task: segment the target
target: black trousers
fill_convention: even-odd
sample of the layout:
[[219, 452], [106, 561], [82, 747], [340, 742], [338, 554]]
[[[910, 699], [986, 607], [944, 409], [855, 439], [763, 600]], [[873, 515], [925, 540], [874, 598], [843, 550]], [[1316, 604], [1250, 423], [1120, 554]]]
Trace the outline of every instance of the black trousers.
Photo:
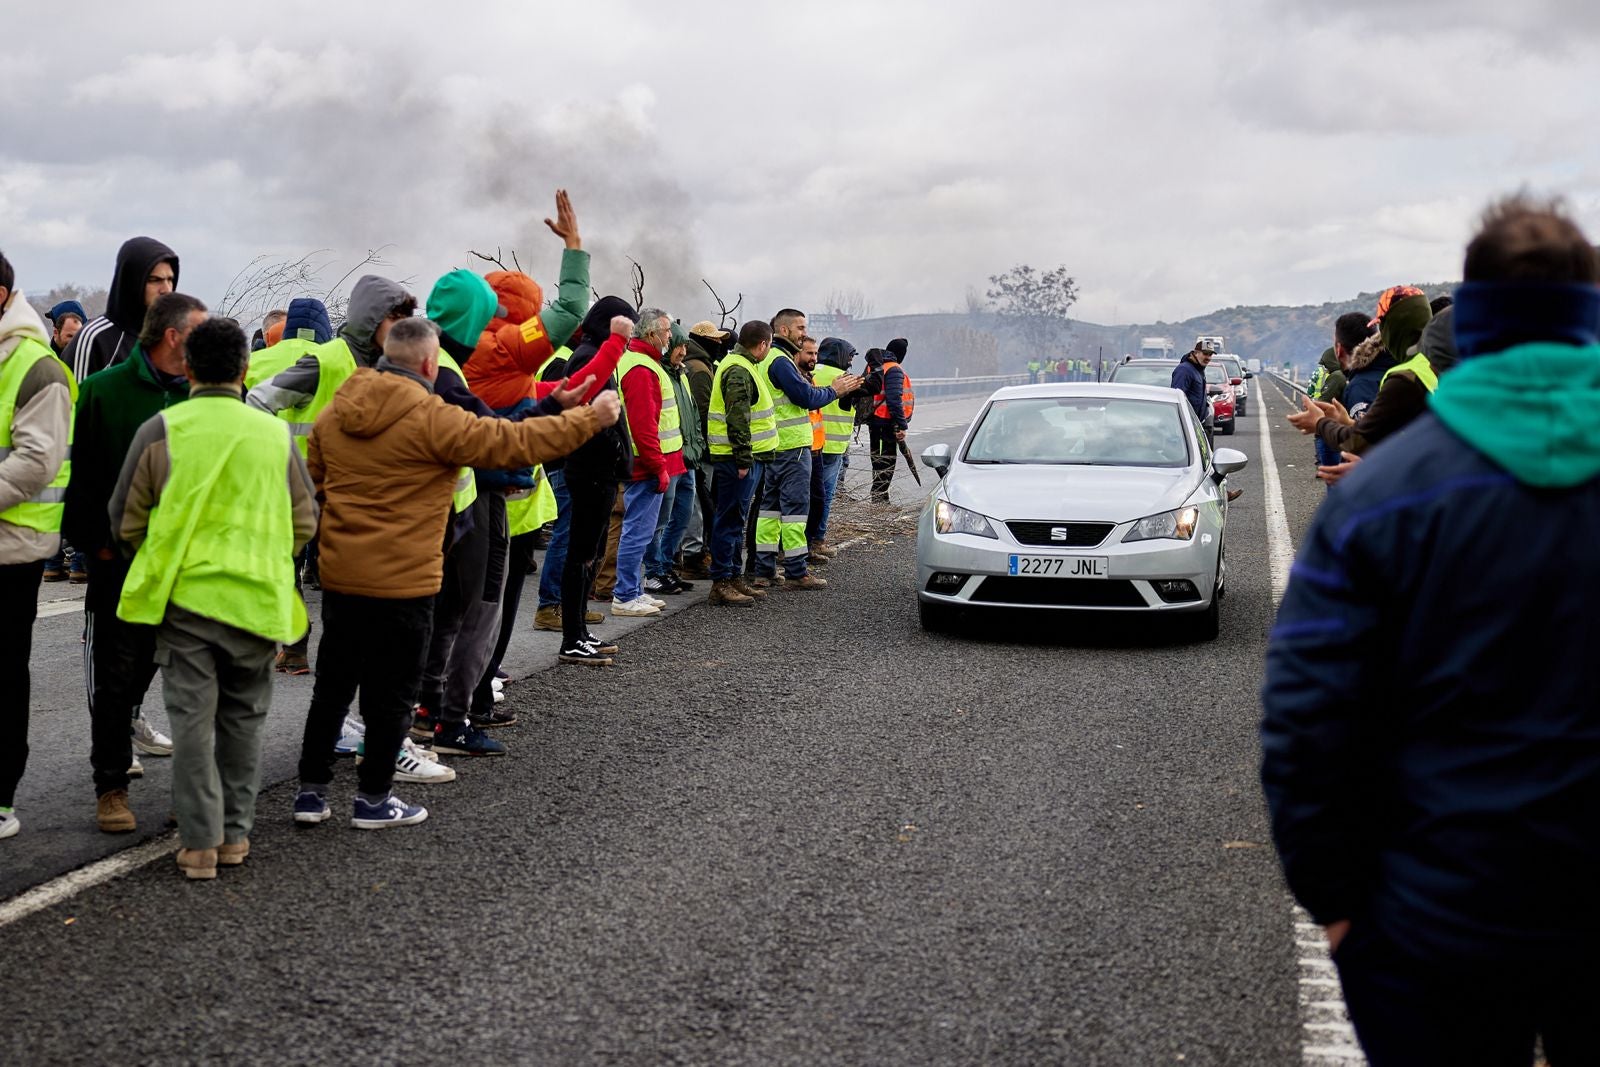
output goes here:
[[1372, 1067], [1413, 1067], [1418, 1064], [1449, 1064], [1453, 1067], [1527, 1067], [1532, 1063], [1536, 1036], [1541, 1036], [1550, 1067], [1600, 1063], [1600, 981], [1584, 948], [1575, 938], [1570, 963], [1498, 964], [1478, 957], [1424, 962], [1411, 957], [1368, 923], [1356, 922], [1334, 955], [1350, 1017]]
[[508, 647], [518, 613], [522, 593], [527, 575], [534, 572], [538, 529], [510, 538], [498, 638], [488, 665], [473, 694], [470, 712], [474, 715], [484, 715], [493, 708], [492, 680], [500, 667]]
[[323, 631], [318, 646], [314, 688], [303, 739], [298, 775], [303, 786], [325, 786], [332, 783], [336, 745], [345, 715], [359, 692], [361, 716], [365, 724], [364, 757], [358, 769], [359, 792], [372, 797], [387, 796], [392, 786], [396, 759], [411, 724], [412, 709], [431, 630], [433, 598], [379, 599], [324, 590], [322, 604]]
[[5, 694], [0, 696], [0, 807], [13, 807], [16, 788], [24, 772], [29, 751], [28, 740], [30, 705], [30, 667], [32, 628], [37, 614], [37, 601], [45, 560], [0, 566], [0, 677], [6, 680]]
[[895, 431], [890, 425], [874, 422], [869, 424], [869, 434], [872, 478], [871, 493], [875, 500], [886, 503], [889, 499], [889, 489], [899, 461], [898, 443], [895, 437]]
[[133, 758], [131, 722], [136, 710], [140, 707], [158, 670], [154, 661], [157, 627], [127, 623], [117, 617], [114, 600], [107, 606], [89, 606], [85, 612], [84, 649], [91, 721], [91, 764], [96, 796], [129, 788], [128, 770]]
[[586, 635], [588, 602], [600, 558], [604, 556], [611, 515], [618, 489], [616, 481], [596, 482], [576, 477], [567, 470], [567, 487], [571, 502], [570, 538], [562, 579], [562, 615], [564, 647], [571, 647]]

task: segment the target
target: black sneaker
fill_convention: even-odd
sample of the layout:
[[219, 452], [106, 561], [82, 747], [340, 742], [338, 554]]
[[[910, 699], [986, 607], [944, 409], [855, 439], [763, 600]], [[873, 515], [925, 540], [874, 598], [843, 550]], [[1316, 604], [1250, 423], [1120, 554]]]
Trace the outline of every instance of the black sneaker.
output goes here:
[[669, 592], [678, 593], [688, 592], [694, 590], [694, 583], [686, 581], [675, 572], [671, 572], [666, 578], [675, 586]]
[[613, 661], [610, 655], [601, 652], [594, 646], [581, 641], [576, 644], [562, 648], [558, 654], [558, 660], [563, 663], [586, 664], [600, 666], [612, 665]]
[[505, 746], [487, 736], [480, 728], [464, 723], [448, 728], [441, 722], [433, 740], [432, 751], [442, 755], [490, 756], [504, 755], [506, 751]]
[[613, 642], [598, 637], [588, 632], [582, 642], [601, 654], [607, 656], [613, 656], [620, 651], [619, 646]]
[[518, 718], [515, 712], [503, 710], [497, 707], [484, 714], [474, 714], [469, 716], [470, 721], [473, 726], [482, 729], [513, 726], [517, 724]]
[[644, 591], [651, 594], [659, 595], [677, 592], [675, 585], [668, 578], [657, 576], [647, 577], [643, 584]]
[[428, 708], [418, 705], [413, 709], [413, 722], [409, 732], [415, 738], [426, 741], [433, 738], [437, 721]]

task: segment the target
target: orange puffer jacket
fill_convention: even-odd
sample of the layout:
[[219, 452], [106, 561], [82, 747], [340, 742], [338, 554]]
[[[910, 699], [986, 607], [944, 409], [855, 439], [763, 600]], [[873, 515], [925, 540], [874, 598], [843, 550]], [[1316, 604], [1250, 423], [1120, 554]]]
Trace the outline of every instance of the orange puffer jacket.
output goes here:
[[540, 317], [543, 301], [543, 291], [539, 284], [525, 273], [510, 271], [496, 271], [484, 276], [508, 313], [505, 318], [495, 317], [480, 336], [473, 354], [463, 368], [469, 388], [491, 408], [502, 410], [512, 407], [525, 398], [539, 398], [551, 391], [557, 383], [537, 383], [537, 370], [555, 352]]

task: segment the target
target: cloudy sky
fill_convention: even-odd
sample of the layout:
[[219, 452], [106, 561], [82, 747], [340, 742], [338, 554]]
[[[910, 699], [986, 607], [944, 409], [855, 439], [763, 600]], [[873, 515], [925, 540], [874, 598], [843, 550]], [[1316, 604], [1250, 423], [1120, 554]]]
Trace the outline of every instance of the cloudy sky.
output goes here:
[[553, 284], [560, 244], [542, 227], [558, 185], [572, 191], [600, 291], [626, 291], [629, 255], [646, 267], [646, 297], [691, 321], [712, 313], [702, 276], [762, 317], [786, 303], [817, 311], [829, 290], [860, 289], [882, 314], [959, 308], [987, 276], [1019, 263], [1070, 266], [1083, 290], [1077, 313], [1090, 321], [1175, 320], [1231, 304], [1320, 302], [1399, 282], [1452, 279], [1474, 214], [1491, 195], [1523, 185], [1567, 195], [1590, 235], [1600, 240], [1600, 5], [1587, 0], [1192, 0], [731, 3], [322, 2], [237, 5], [168, 0], [160, 4], [72, 3], [72, 21], [43, 3], [5, 13], [8, 60], [0, 68], [0, 240], [26, 289], [107, 281], [117, 244], [134, 233], [157, 235], [182, 255], [182, 288], [212, 302], [254, 257], [322, 252], [328, 283], [373, 248], [422, 292], [442, 270], [472, 264], [467, 249], [513, 248], [536, 279]]

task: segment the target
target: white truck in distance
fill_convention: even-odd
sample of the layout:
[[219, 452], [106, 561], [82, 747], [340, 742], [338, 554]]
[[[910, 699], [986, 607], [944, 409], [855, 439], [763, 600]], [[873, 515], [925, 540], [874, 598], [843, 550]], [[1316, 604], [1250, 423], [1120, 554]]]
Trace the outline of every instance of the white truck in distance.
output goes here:
[[1176, 351], [1172, 338], [1162, 337], [1147, 337], [1141, 339], [1138, 358], [1145, 359], [1172, 359]]

